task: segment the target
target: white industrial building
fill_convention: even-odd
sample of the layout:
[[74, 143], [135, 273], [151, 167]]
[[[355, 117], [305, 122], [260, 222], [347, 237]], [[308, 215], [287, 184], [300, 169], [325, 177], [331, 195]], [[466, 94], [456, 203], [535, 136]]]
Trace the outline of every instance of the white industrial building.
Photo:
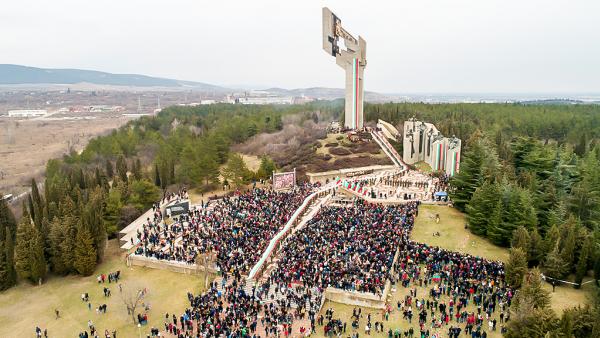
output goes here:
[[9, 110], [8, 112], [8, 116], [11, 117], [34, 117], [43, 116], [47, 115], [47, 111], [45, 110]]
[[241, 97], [237, 99], [237, 103], [249, 105], [247, 104], [257, 104], [261, 105], [274, 104], [293, 104], [293, 97], [269, 96], [247, 96], [245, 97]]

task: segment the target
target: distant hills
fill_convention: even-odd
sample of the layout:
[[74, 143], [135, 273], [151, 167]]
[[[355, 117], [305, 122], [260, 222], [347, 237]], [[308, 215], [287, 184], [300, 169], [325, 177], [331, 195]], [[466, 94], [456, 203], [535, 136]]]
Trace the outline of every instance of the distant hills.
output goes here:
[[226, 92], [232, 90], [209, 84], [197, 82], [168, 79], [135, 74], [118, 74], [96, 71], [76, 69], [54, 69], [40, 68], [8, 64], [0, 64], [0, 85], [7, 85], [38, 84], [75, 84], [84, 83], [100, 85], [140, 87], [175, 87], [220, 92]]
[[[200, 82], [186, 81], [135, 74], [119, 74], [97, 71], [74, 69], [57, 69], [41, 68], [9, 64], [0, 64], [0, 85], [28, 86], [45, 87], [57, 85], [73, 85], [77, 87], [92, 88], [96, 86], [112, 86], [127, 89], [126, 87], [132, 87], [136, 89], [153, 88], [162, 88], [170, 90], [196, 90], [223, 94], [227, 93], [251, 91], [237, 88], [228, 88]], [[310, 97], [322, 99], [335, 99], [344, 97], [344, 90], [339, 88], [314, 87], [310, 88], [294, 89], [272, 88], [261, 90], [274, 95], [297, 97], [303, 95]], [[370, 101], [381, 101], [390, 98], [374, 92], [365, 92], [366, 99]]]
[[[127, 91], [152, 91], [156, 90], [173, 91], [180, 91], [191, 90], [221, 95], [235, 93], [251, 92], [259, 89], [272, 95], [298, 97], [304, 95], [312, 98], [330, 100], [344, 97], [344, 89], [338, 88], [315, 87], [294, 89], [274, 88], [243, 88], [226, 87], [199, 82], [178, 80], [135, 74], [119, 74], [97, 71], [74, 69], [51, 69], [9, 64], [0, 64], [0, 87], [38, 89], [48, 89], [54, 87], [62, 87], [66, 85], [77, 90], [86, 90], [109, 89]], [[394, 93], [381, 93], [365, 91], [365, 100], [371, 102], [414, 102], [437, 103], [474, 103], [483, 102], [494, 103], [551, 104], [600, 104], [600, 94], [596, 93], [586, 94], [538, 94], [516, 93], [511, 94], [475, 93], [411, 93], [400, 94]]]
[[[324, 99], [329, 99], [344, 98], [344, 89], [340, 88], [314, 87], [308, 88], [289, 89], [279, 88], [272, 88], [264, 89], [263, 91], [282, 96], [290, 96], [299, 97], [303, 95], [309, 97]], [[370, 101], [381, 101], [390, 100], [390, 97], [376, 92], [365, 91], [365, 100]]]

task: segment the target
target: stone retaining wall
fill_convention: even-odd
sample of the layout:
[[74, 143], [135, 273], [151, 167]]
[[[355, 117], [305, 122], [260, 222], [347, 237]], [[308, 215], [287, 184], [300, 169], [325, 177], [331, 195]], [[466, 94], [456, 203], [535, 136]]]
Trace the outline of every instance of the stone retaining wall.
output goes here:
[[[127, 258], [127, 266], [140, 266], [149, 268], [166, 270], [179, 273], [188, 274], [198, 274], [204, 271], [204, 266], [197, 267], [196, 264], [188, 264], [181, 262], [168, 261], [164, 260], [160, 260], [153, 258], [131, 254]], [[216, 274], [219, 271], [214, 267], [209, 267], [208, 272]]]
[[353, 291], [346, 291], [338, 288], [328, 287], [324, 293], [324, 298], [331, 301], [349, 305], [359, 306], [372, 308], [379, 309], [385, 309], [386, 300], [386, 296], [381, 296], [370, 293], [361, 292]]

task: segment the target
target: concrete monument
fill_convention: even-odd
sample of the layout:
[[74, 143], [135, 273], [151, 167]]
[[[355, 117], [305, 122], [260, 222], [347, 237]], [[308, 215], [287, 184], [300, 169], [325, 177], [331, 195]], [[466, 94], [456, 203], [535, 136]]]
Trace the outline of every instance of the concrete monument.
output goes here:
[[419, 162], [425, 162], [435, 171], [443, 171], [450, 176], [454, 176], [460, 170], [460, 162], [461, 140], [455, 137], [448, 138], [442, 135], [433, 124], [424, 122], [412, 118], [404, 122], [403, 155], [403, 161], [408, 164], [413, 164]]
[[[364, 121], [363, 114], [363, 92], [364, 70], [366, 66], [366, 41], [360, 36], [356, 39], [342, 27], [340, 19], [327, 8], [323, 8], [323, 49], [329, 54], [335, 57], [337, 65], [343, 68], [346, 74], [345, 89], [345, 127], [352, 129], [359, 129], [363, 128]], [[345, 49], [341, 48], [338, 44], [339, 38], [343, 39]]]

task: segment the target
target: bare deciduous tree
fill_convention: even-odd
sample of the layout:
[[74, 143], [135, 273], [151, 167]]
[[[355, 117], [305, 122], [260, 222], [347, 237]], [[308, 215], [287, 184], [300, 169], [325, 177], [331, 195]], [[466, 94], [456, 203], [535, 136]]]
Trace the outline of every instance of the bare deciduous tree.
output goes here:
[[127, 309], [127, 313], [131, 316], [133, 322], [135, 325], [136, 320], [135, 316], [137, 308], [142, 304], [145, 297], [147, 293], [145, 289], [140, 287], [137, 285], [131, 283], [123, 286], [120, 290], [120, 296]]
[[213, 251], [206, 253], [197, 255], [195, 261], [196, 267], [198, 271], [203, 270], [205, 277], [204, 286], [208, 288], [208, 283], [210, 271], [209, 269], [213, 268], [216, 263], [216, 253]]

